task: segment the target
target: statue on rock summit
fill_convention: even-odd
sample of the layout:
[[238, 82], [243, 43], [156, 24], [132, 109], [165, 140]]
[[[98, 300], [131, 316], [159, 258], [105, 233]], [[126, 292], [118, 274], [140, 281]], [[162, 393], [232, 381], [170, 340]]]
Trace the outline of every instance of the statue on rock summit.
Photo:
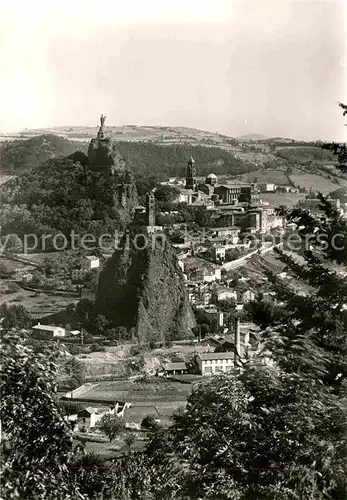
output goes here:
[[102, 114], [101, 113], [100, 120], [100, 127], [98, 133], [98, 138], [100, 139], [104, 139], [105, 137], [104, 124], [105, 126], [106, 116]]

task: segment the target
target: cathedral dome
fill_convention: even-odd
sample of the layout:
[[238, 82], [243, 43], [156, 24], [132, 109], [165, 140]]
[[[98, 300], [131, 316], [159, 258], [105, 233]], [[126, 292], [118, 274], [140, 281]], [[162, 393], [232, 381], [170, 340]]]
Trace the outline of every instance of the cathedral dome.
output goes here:
[[206, 184], [215, 185], [217, 182], [217, 176], [215, 174], [211, 173], [206, 177], [205, 182]]

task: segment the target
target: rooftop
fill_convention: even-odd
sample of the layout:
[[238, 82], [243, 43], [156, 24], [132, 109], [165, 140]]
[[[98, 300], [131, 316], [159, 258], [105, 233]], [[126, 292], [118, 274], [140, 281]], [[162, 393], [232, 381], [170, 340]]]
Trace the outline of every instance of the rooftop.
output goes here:
[[197, 355], [197, 357], [201, 359], [202, 361], [209, 360], [214, 360], [233, 359], [234, 357], [234, 353], [232, 352], [224, 352], [220, 353], [202, 353]]
[[35, 329], [38, 329], [46, 331], [53, 331], [58, 328], [63, 328], [61, 327], [54, 326], [48, 325], [44, 325], [38, 324], [32, 327]]
[[93, 255], [89, 256], [84, 257], [89, 260], [99, 260], [99, 257], [95, 256], [96, 255]]
[[187, 364], [184, 362], [170, 362], [172, 363], [167, 363], [164, 365], [164, 369], [167, 371], [176, 370], [183, 370], [187, 369]]

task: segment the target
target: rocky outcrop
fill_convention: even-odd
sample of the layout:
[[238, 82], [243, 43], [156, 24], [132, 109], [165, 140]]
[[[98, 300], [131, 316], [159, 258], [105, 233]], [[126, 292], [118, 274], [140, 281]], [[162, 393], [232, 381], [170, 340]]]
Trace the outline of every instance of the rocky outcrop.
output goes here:
[[129, 330], [133, 329], [135, 336], [142, 342], [180, 339], [192, 337], [192, 329], [195, 325], [195, 321], [184, 284], [184, 279], [174, 251], [169, 242], [164, 239], [164, 234], [149, 235], [145, 228], [132, 228], [123, 238], [120, 245], [121, 249], [116, 251], [100, 275], [96, 304], [98, 312], [105, 315], [114, 326], [126, 326]]
[[90, 168], [94, 171], [98, 171], [106, 175], [113, 175], [117, 171], [122, 170], [126, 170], [126, 165], [122, 156], [118, 151], [116, 146], [110, 137], [101, 137], [99, 136], [91, 140], [88, 151], [88, 156]]
[[96, 185], [95, 189], [96, 197], [98, 196], [98, 188], [102, 197], [106, 190], [113, 193], [112, 206], [112, 211], [114, 216], [119, 218], [124, 224], [130, 221], [133, 210], [138, 203], [138, 199], [135, 180], [134, 176], [127, 166], [123, 158], [112, 139], [106, 136], [104, 130], [105, 117], [101, 116], [101, 125], [97, 137], [91, 140], [88, 151], [88, 161], [89, 167], [94, 176]]

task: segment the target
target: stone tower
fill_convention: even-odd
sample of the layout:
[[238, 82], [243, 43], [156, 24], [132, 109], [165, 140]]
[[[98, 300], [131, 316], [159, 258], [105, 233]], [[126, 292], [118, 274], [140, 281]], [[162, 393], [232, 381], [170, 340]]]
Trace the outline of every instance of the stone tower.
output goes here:
[[153, 193], [152, 192], [147, 194], [146, 201], [146, 225], [151, 227], [155, 226], [155, 198]]
[[196, 190], [197, 186], [196, 175], [195, 161], [193, 157], [191, 156], [189, 160], [188, 160], [186, 176], [186, 181], [185, 188], [187, 189], [191, 189]]

